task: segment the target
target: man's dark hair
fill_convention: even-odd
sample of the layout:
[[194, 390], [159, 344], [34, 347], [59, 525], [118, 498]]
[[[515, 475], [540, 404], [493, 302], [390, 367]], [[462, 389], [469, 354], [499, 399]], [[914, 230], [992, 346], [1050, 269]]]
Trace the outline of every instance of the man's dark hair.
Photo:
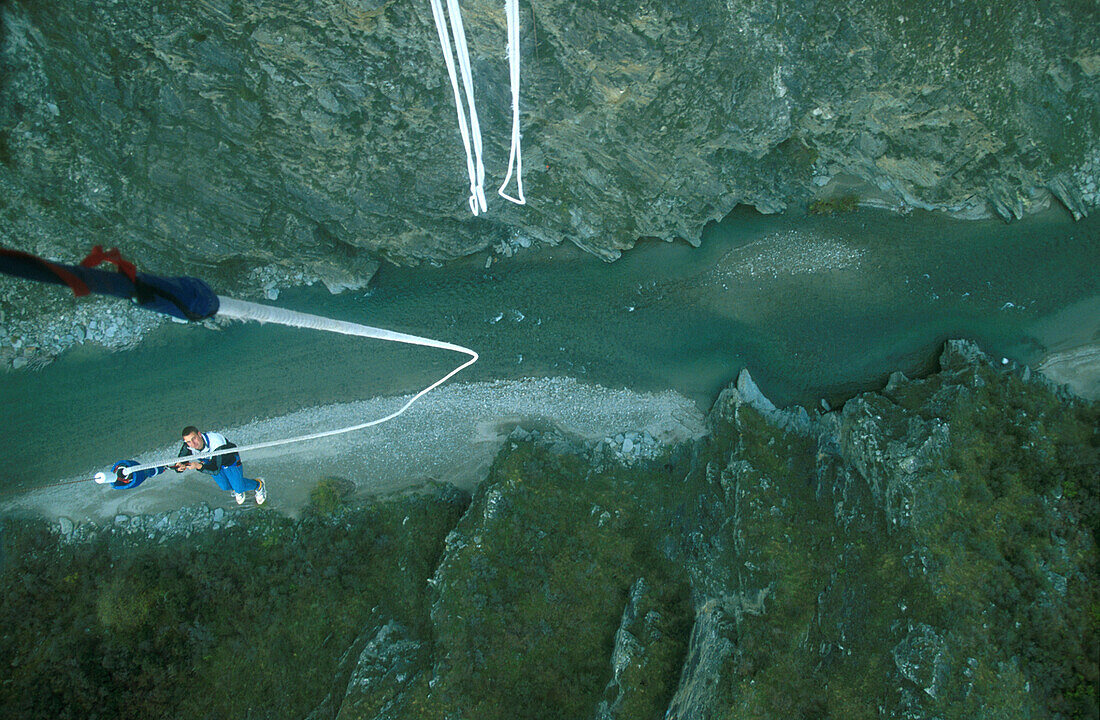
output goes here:
[[199, 431], [197, 427], [189, 425], [185, 427], [182, 431], [182, 437], [186, 437], [192, 434], [199, 434]]

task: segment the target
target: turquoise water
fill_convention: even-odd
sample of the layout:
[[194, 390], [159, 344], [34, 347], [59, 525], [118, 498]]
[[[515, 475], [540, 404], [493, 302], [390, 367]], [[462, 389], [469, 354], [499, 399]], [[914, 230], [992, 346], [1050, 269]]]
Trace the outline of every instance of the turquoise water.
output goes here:
[[[956, 221], [922, 212], [903, 217], [864, 209], [841, 217], [779, 217], [739, 211], [707, 230], [701, 247], [645, 241], [614, 264], [605, 263], [570, 247], [532, 250], [485, 268], [485, 254], [438, 267], [382, 268], [368, 292], [332, 296], [321, 287], [284, 292], [277, 305], [456, 342], [477, 349], [483, 357], [459, 382], [561, 374], [608, 386], [645, 390], [673, 388], [705, 407], [746, 366], [764, 391], [779, 404], [816, 405], [822, 397], [835, 405], [858, 392], [879, 387], [894, 369], [917, 375], [932, 370], [942, 341], [953, 336], [975, 339], [992, 355], [1034, 365], [1051, 345], [1100, 341], [1096, 302], [1100, 292], [1100, 217], [1074, 223], [1055, 211], [1017, 223]], [[6, 373], [0, 393], [4, 424], [0, 447], [4, 489], [22, 488], [67, 476], [77, 467], [106, 463], [173, 440], [185, 424], [227, 427], [308, 407], [418, 390], [461, 360], [456, 354], [276, 327], [239, 324], [218, 332], [171, 324], [154, 333], [138, 350], [119, 354], [81, 347], [38, 373]]]

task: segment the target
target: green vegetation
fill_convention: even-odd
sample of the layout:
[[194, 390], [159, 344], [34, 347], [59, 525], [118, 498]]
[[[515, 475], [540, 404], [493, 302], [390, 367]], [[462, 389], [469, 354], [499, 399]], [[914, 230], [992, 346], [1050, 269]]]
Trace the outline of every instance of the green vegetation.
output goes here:
[[[1099, 593], [1095, 535], [1100, 469], [1097, 407], [1063, 402], [1044, 388], [984, 365], [901, 385], [889, 396], [862, 397], [841, 422], [846, 447], [823, 451], [817, 440], [782, 432], [744, 404], [713, 411], [714, 435], [699, 446], [694, 471], [687, 481], [710, 511], [695, 519], [710, 543], [693, 587], [709, 597], [737, 597], [743, 613], [727, 636], [733, 649], [715, 691], [716, 705], [728, 718], [880, 717], [882, 713], [916, 712], [946, 718], [1043, 717], [1096, 718]], [[892, 451], [902, 457], [935, 440], [924, 434], [939, 423], [949, 428], [946, 445], [931, 455], [910, 479], [884, 461]]]
[[631, 587], [639, 577], [654, 591], [645, 595], [636, 611], [638, 640], [643, 649], [622, 673], [626, 689], [620, 711], [630, 718], [661, 718], [674, 690], [690, 629], [691, 615], [686, 577], [654, 549], [652, 519], [646, 500], [654, 486], [652, 470], [615, 467], [603, 472], [589, 472], [586, 461], [574, 455], [559, 455], [532, 443], [522, 443], [499, 457], [488, 480], [479, 489], [441, 570], [434, 613], [436, 651], [447, 671], [442, 685], [430, 690], [424, 681], [414, 691], [410, 705], [421, 710], [419, 717], [516, 718], [587, 717], [602, 699], [612, 675], [610, 658]]
[[747, 594], [759, 589], [767, 593], [762, 614], [746, 616], [737, 628], [729, 681], [730, 718], [799, 717], [813, 714], [826, 707], [819, 691], [824, 684], [820, 673], [813, 671], [818, 660], [815, 648], [803, 642], [816, 610], [816, 597], [829, 570], [831, 514], [814, 499], [814, 456], [812, 444], [802, 437], [776, 430], [751, 408], [742, 405], [733, 417], [738, 444], [732, 456], [740, 470], [735, 476], [737, 498], [744, 534], [734, 564], [753, 568], [728, 590]]
[[899, 597], [919, 597], [919, 589], [904, 570], [902, 543], [887, 536], [882, 517], [860, 511], [871, 509], [871, 496], [857, 484], [847, 490], [838, 518], [834, 500], [829, 494], [832, 484], [843, 480], [839, 469], [818, 456], [816, 440], [777, 429], [751, 408], [742, 404], [728, 415], [729, 424], [717, 432], [738, 439], [735, 445], [709, 444], [702, 456], [700, 483], [710, 467], [726, 467], [719, 480], [726, 503], [736, 503], [738, 536], [730, 545], [724, 558], [714, 557], [708, 565], [740, 570], [726, 579], [727, 587], [709, 589], [710, 593], [764, 598], [740, 619], [730, 637], [734, 647], [718, 690], [727, 718], [876, 718], [884, 698], [896, 703], [892, 659], [882, 646], [891, 635]]
[[844, 195], [833, 197], [820, 199], [812, 203], [808, 209], [811, 214], [820, 215], [831, 215], [847, 213], [854, 211], [858, 206], [858, 197], [851, 195]]
[[14, 164], [8, 139], [8, 134], [6, 130], [0, 128], [0, 163], [10, 168], [14, 168]]
[[1100, 626], [1095, 622], [1100, 590], [1097, 586], [1098, 560], [1095, 532], [1100, 520], [1100, 413], [1095, 405], [1065, 405], [1048, 393], [1013, 376], [999, 376], [989, 366], [977, 369], [975, 383], [960, 395], [947, 414], [953, 435], [944, 471], [931, 478], [927, 490], [945, 510], [937, 522], [921, 524], [916, 539], [927, 547], [938, 569], [931, 576], [937, 597], [959, 625], [960, 643], [973, 652], [990, 645], [1001, 648], [1000, 662], [1018, 661], [1022, 683], [1031, 687], [1030, 695], [1051, 712], [1069, 718], [1096, 718]]
[[306, 509], [307, 513], [320, 516], [333, 515], [345, 503], [354, 490], [354, 484], [347, 480], [339, 478], [324, 478], [317, 483], [310, 493], [309, 504]]
[[239, 526], [150, 546], [102, 535], [93, 543], [59, 547], [54, 536], [38, 524], [4, 521], [0, 657], [5, 658], [5, 681], [0, 687], [0, 715], [20, 718], [305, 717], [331, 689], [340, 656], [359, 635], [392, 618], [422, 634], [428, 631], [427, 581], [439, 560], [443, 539], [465, 508], [465, 500], [455, 491], [434, 493], [407, 497], [298, 522], [262, 511], [242, 515]]

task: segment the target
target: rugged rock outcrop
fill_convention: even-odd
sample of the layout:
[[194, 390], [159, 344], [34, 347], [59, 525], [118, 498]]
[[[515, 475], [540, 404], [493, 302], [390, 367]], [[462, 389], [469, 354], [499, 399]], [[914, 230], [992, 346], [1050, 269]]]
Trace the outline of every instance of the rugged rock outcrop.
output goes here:
[[[1100, 521], [1099, 406], [1075, 400], [1037, 375], [993, 364], [970, 343], [950, 342], [936, 374], [915, 381], [896, 374], [882, 392], [861, 395], [825, 414], [775, 408], [743, 372], [709, 413], [709, 436], [648, 459], [624, 457], [613, 443], [586, 447], [551, 435], [510, 439], [472, 499], [447, 487], [344, 511], [318, 501], [300, 522], [260, 510], [221, 523], [210, 513], [156, 519], [118, 518], [108, 533], [64, 523], [49, 530], [5, 522], [0, 649], [9, 665], [0, 708], [13, 717], [57, 717], [59, 705], [81, 714], [153, 716], [168, 706], [180, 717], [242, 716], [261, 705], [270, 716], [345, 720], [399, 718], [707, 718], [711, 717], [1088, 718], [1097, 708], [1100, 577], [1095, 533]], [[246, 689], [235, 678], [259, 675]]]
[[[361, 274], [372, 256], [401, 261], [451, 258], [511, 241], [571, 242], [609, 259], [645, 236], [697, 240], [704, 225], [743, 203], [771, 213], [827, 195], [855, 194], [868, 203], [1018, 217], [1054, 196], [1079, 216], [1096, 206], [1100, 123], [1100, 12], [1094, 4], [1059, 0], [1041, 4], [933, 2], [919, 6], [856, 0], [787, 4], [771, 0], [617, 3], [552, 0], [521, 5], [526, 208], [494, 199], [488, 214], [472, 219], [466, 208], [466, 175], [451, 93], [427, 1], [331, 0], [309, 3], [237, 0], [149, 5], [81, 0], [59, 4], [12, 0], [3, 5], [0, 52], [0, 232], [9, 244], [71, 260], [92, 241], [122, 245], [151, 267], [215, 267], [238, 282], [256, 268], [308, 277]], [[511, 119], [502, 3], [472, 0], [463, 4], [491, 184], [504, 176]]]
[[745, 374], [719, 398], [710, 416], [711, 434], [685, 455], [665, 457], [649, 477], [596, 451], [584, 462], [521, 442], [505, 452], [454, 532], [434, 578], [432, 672], [419, 687], [378, 687], [379, 698], [400, 694], [406, 708], [431, 708], [425, 716], [532, 717], [640, 717], [1014, 717], [1085, 716], [1095, 699], [1097, 626], [1086, 616], [1098, 590], [1095, 524], [1097, 513], [1096, 407], [1058, 397], [1044, 381], [994, 367], [972, 344], [951, 342], [943, 353], [941, 373], [913, 382], [897, 374], [883, 393], [868, 393], [821, 417], [775, 408]]

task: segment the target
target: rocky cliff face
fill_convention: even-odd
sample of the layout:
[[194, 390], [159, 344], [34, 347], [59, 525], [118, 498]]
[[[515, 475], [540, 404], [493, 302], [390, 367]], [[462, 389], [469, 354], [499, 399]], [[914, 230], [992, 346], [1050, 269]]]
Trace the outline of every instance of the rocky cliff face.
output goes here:
[[[448, 541], [434, 579], [432, 664], [385, 686], [348, 686], [342, 718], [400, 718], [416, 707], [425, 717], [770, 718], [815, 717], [1093, 717], [1097, 671], [1097, 460], [1096, 408], [1060, 401], [1046, 387], [995, 369], [971, 344], [950, 343], [939, 374], [918, 382], [896, 376], [883, 393], [864, 395], [821, 417], [775, 409], [745, 375], [718, 400], [710, 416], [711, 435], [686, 454], [672, 455], [646, 472], [620, 466], [597, 447], [584, 463], [571, 452], [521, 443], [504, 453]], [[377, 652], [363, 662], [374, 669]]]
[[[619, 3], [550, 1], [522, 4], [522, 97], [527, 207], [515, 207], [494, 197], [488, 214], [475, 219], [466, 210], [466, 176], [453, 103], [428, 3], [358, 0], [131, 3], [85, 0], [62, 3], [9, 0], [0, 7], [0, 231], [5, 243], [71, 260], [93, 242], [123, 246], [149, 266], [200, 267], [243, 284], [254, 270], [352, 283], [370, 273], [370, 259], [446, 259], [514, 241], [571, 242], [609, 259], [644, 236], [698, 240], [702, 226], [744, 203], [772, 213], [829, 195], [852, 194], [872, 204], [1018, 217], [1056, 197], [1079, 216], [1095, 207], [1100, 158], [1100, 11], [1094, 3], [1065, 0], [1041, 3], [903, 2], [779, 2], [772, 0]], [[486, 148], [490, 193], [506, 167], [510, 114], [502, 3], [474, 0], [462, 3]]]
[[[715, 439], [698, 454], [706, 481], [696, 509], [702, 532], [685, 546], [696, 595], [695, 628], [671, 717], [719, 716], [719, 708], [732, 708], [731, 717], [850, 717], [876, 713], [890, 717], [1089, 717], [1088, 703], [1078, 704], [1095, 674], [1096, 625], [1073, 608], [1096, 599], [1095, 500], [1083, 498], [1095, 492], [1095, 409], [1060, 405], [1046, 389], [995, 370], [972, 344], [949, 343], [936, 376], [915, 382], [896, 374], [883, 393], [862, 396], [817, 419], [773, 408], [745, 376], [718, 401], [711, 415]], [[1046, 427], [1072, 427], [1068, 436], [1047, 434]], [[1070, 435], [1086, 442], [1073, 448]]]
[[585, 448], [553, 435], [515, 433], [472, 498], [446, 487], [340, 511], [338, 482], [322, 481], [304, 518], [296, 522], [267, 511], [119, 518], [107, 529], [61, 523], [63, 537], [6, 520], [0, 538], [0, 649], [9, 666], [0, 706], [10, 716], [238, 716], [355, 720], [394, 718], [794, 718], [1095, 718], [1100, 634], [1098, 407], [1055, 394], [1045, 382], [991, 364], [972, 344], [949, 343], [938, 373], [921, 381], [895, 376], [883, 392], [863, 394], [824, 416], [774, 408], [744, 373], [714, 404], [708, 437], [645, 460], [610, 439]]

